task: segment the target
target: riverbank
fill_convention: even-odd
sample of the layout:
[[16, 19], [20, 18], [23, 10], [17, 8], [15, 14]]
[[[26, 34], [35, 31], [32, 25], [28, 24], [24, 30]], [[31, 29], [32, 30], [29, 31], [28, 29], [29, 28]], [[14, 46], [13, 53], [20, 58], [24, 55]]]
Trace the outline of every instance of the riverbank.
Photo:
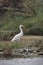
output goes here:
[[24, 38], [26, 39], [22, 38], [24, 39], [20, 41], [9, 42], [11, 41], [0, 41], [0, 58], [23, 58], [36, 57], [42, 56], [43, 58], [43, 38], [39, 37], [41, 38], [34, 38], [33, 40], [33, 37], [29, 37], [32, 39], [28, 39]]

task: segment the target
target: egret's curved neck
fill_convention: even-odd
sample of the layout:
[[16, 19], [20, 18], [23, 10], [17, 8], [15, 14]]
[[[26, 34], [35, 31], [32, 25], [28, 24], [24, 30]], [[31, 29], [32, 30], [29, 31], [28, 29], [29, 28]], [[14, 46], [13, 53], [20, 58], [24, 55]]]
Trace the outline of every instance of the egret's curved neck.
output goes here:
[[22, 32], [23, 34], [23, 31], [21, 27], [19, 27], [21, 33]]

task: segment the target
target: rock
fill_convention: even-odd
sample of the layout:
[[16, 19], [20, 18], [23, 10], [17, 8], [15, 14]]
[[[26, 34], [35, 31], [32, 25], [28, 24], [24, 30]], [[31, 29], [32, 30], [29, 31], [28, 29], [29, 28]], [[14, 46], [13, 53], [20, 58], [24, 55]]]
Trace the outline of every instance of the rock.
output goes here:
[[33, 49], [28, 49], [29, 54], [30, 53], [33, 53]]
[[3, 56], [3, 49], [0, 49], [0, 58], [4, 57]]
[[4, 54], [3, 53], [3, 49], [0, 49], [0, 55]]
[[39, 52], [38, 55], [43, 55], [43, 52]]

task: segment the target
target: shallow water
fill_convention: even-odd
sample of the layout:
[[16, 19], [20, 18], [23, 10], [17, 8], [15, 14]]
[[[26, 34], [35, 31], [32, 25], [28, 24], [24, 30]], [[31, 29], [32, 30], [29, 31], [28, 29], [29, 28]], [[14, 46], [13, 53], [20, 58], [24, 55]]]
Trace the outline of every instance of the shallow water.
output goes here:
[[43, 58], [15, 58], [11, 60], [0, 60], [0, 65], [43, 65]]

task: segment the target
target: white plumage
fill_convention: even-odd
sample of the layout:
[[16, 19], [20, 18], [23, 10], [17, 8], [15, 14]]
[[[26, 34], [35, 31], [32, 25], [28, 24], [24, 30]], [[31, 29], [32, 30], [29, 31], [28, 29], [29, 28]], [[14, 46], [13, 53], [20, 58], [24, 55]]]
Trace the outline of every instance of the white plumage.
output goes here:
[[20, 29], [20, 33], [14, 36], [12, 40], [11, 39], [12, 43], [14, 40], [21, 40], [23, 37], [23, 30], [22, 29], [23, 25], [20, 25], [19, 28]]

